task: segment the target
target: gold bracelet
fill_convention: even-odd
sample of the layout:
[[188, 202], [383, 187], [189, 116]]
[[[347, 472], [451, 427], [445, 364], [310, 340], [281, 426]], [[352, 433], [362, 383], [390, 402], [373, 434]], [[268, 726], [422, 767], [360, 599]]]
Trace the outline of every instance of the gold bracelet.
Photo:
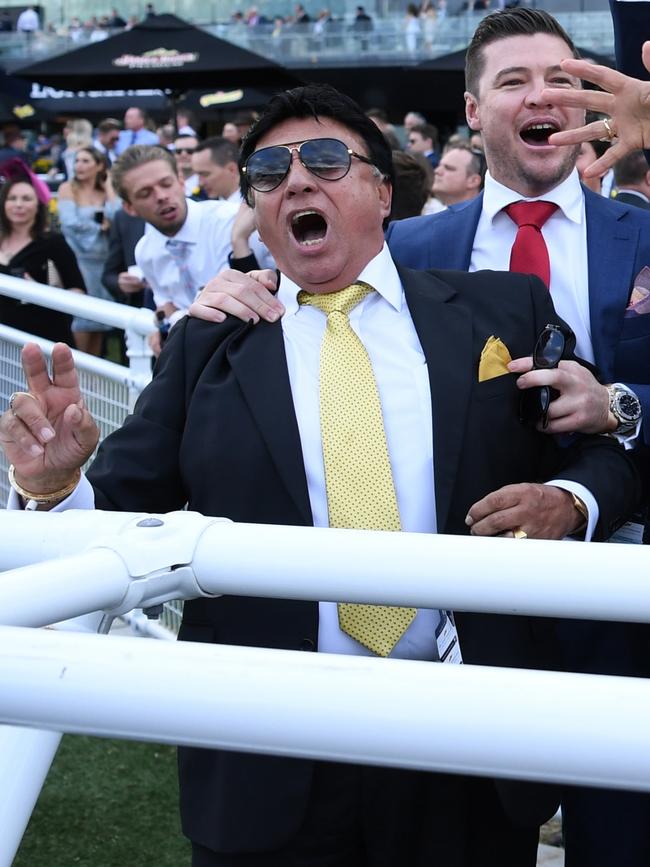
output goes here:
[[572, 533], [576, 533], [586, 528], [589, 518], [589, 514], [588, 509], [584, 501], [573, 492], [569, 491], [572, 497], [574, 507], [582, 516], [584, 520], [583, 523]]
[[79, 468], [76, 469], [74, 480], [59, 490], [48, 493], [35, 493], [28, 491], [20, 486], [15, 479], [15, 468], [13, 464], [9, 466], [8, 476], [9, 482], [12, 488], [25, 500], [31, 500], [39, 504], [47, 504], [64, 499], [72, 493], [79, 483], [81, 472]]

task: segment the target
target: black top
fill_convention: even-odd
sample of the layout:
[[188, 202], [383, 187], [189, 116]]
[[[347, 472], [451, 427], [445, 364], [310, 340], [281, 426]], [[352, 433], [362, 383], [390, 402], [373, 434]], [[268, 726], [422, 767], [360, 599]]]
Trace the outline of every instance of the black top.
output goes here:
[[[9, 261], [8, 265], [0, 265], [0, 273], [23, 278], [27, 273], [34, 281], [49, 285], [48, 272], [48, 260], [53, 264], [60, 278], [61, 286], [66, 289], [77, 288], [86, 289], [74, 254], [62, 235], [55, 233], [47, 233], [39, 237], [23, 248]], [[71, 317], [67, 314], [32, 304], [28, 304], [0, 295], [0, 322], [4, 324], [53, 341], [62, 341], [74, 346], [70, 330]]]

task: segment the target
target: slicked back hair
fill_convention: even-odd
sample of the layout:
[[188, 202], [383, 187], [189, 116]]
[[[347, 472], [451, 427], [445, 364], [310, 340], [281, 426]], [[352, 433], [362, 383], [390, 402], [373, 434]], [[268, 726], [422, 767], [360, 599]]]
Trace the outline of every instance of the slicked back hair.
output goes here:
[[113, 164], [111, 171], [111, 177], [114, 188], [121, 199], [127, 202], [129, 201], [128, 194], [124, 184], [124, 178], [126, 174], [134, 169], [151, 162], [161, 160], [167, 163], [175, 176], [179, 174], [173, 154], [164, 148], [156, 145], [132, 145], [125, 150]]
[[575, 58], [581, 57], [571, 38], [555, 18], [542, 9], [518, 8], [500, 10], [490, 14], [481, 20], [475, 31], [466, 53], [465, 74], [466, 90], [478, 99], [479, 83], [485, 67], [484, 47], [500, 40], [516, 36], [531, 36], [540, 33], [558, 37], [565, 42]]
[[239, 150], [238, 146], [229, 140], [220, 136], [214, 136], [199, 142], [195, 150], [196, 153], [206, 150], [210, 150], [210, 157], [212, 162], [220, 166], [224, 166], [231, 162], [237, 163], [239, 156]]
[[[359, 136], [364, 142], [368, 150], [369, 157], [380, 173], [389, 179], [392, 185], [394, 178], [394, 173], [391, 150], [385, 138], [374, 122], [368, 118], [356, 102], [329, 85], [323, 84], [312, 84], [291, 89], [275, 95], [269, 102], [266, 109], [244, 138], [239, 161], [240, 170], [242, 168], [262, 137], [275, 127], [286, 120], [295, 119], [313, 119], [328, 118], [334, 120]], [[246, 200], [251, 204], [250, 190], [244, 172], [241, 176], [241, 192]]]

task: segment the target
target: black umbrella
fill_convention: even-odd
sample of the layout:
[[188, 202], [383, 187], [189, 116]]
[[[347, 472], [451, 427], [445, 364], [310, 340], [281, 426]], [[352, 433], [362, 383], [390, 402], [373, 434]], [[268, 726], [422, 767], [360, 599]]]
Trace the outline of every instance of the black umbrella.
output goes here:
[[268, 88], [282, 89], [300, 84], [300, 79], [283, 67], [259, 55], [214, 36], [170, 13], [148, 18], [134, 27], [109, 38], [45, 60], [14, 68], [14, 75], [54, 87], [78, 92], [91, 90], [159, 88], [179, 94], [195, 88], [230, 88], [263, 85]]

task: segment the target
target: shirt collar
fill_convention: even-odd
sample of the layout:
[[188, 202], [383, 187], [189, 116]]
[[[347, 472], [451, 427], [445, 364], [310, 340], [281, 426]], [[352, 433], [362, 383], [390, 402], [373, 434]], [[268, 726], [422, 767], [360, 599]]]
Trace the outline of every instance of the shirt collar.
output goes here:
[[[367, 264], [358, 276], [357, 281], [367, 283], [398, 312], [401, 310], [403, 302], [403, 293], [401, 281], [386, 243], [384, 243], [382, 250]], [[285, 275], [281, 273], [278, 298], [285, 307], [285, 316], [295, 315], [299, 309], [297, 295], [301, 291], [301, 287]]]
[[578, 225], [582, 222], [583, 208], [583, 193], [577, 170], [575, 168], [565, 180], [543, 195], [536, 197], [525, 197], [495, 180], [488, 171], [486, 174], [483, 207], [484, 214], [493, 222], [498, 213], [511, 203], [522, 200], [531, 201], [541, 200], [555, 203], [567, 218]]

